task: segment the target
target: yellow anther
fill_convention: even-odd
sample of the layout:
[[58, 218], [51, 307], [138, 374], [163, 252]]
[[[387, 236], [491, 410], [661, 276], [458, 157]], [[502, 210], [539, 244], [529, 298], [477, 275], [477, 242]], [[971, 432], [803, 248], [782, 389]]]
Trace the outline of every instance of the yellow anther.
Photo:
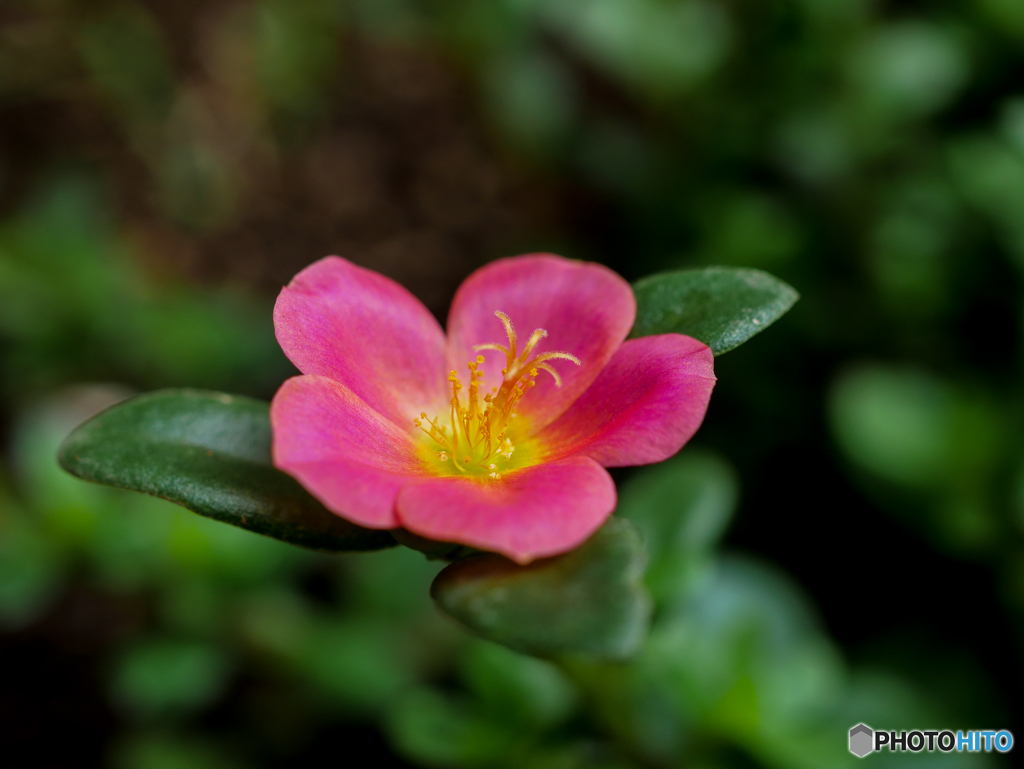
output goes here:
[[501, 478], [499, 467], [513, 456], [515, 448], [505, 429], [519, 416], [516, 407], [525, 394], [534, 387], [541, 370], [550, 374], [556, 386], [561, 386], [561, 378], [558, 372], [544, 361], [563, 359], [580, 365], [580, 361], [570, 353], [559, 351], [547, 352], [530, 357], [541, 340], [549, 336], [544, 328], [534, 330], [523, 349], [521, 355], [517, 355], [517, 337], [510, 318], [500, 310], [494, 314], [501, 320], [508, 338], [508, 347], [496, 344], [483, 344], [472, 347], [475, 352], [491, 350], [505, 354], [505, 365], [501, 370], [502, 382], [480, 397], [484, 375], [485, 356], [478, 354], [466, 364], [470, 374], [466, 397], [459, 395], [464, 386], [454, 368], [447, 376], [451, 386], [450, 409], [447, 425], [441, 425], [437, 417], [428, 420], [425, 411], [413, 423], [438, 445], [437, 459], [444, 463], [451, 459], [455, 472], [487, 474], [492, 479]]

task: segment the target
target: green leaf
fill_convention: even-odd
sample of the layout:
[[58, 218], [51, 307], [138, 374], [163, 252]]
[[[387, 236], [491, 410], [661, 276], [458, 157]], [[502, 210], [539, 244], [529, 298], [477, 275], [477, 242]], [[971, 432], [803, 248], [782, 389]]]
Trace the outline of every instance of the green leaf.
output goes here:
[[69, 472], [85, 480], [146, 493], [174, 502], [202, 515], [300, 546], [327, 551], [362, 551], [378, 549], [396, 544], [388, 532], [363, 529], [331, 513], [289, 476], [272, 466], [268, 404], [253, 399], [214, 392], [184, 389], [159, 391], [132, 398], [108, 409], [75, 429], [65, 440], [58, 453], [60, 464]]
[[656, 601], [662, 603], [667, 599], [681, 597], [700, 578], [734, 511], [738, 498], [738, 483], [735, 472], [727, 461], [713, 453], [688, 448], [680, 454], [664, 463], [639, 470], [620, 490], [617, 514], [631, 520], [639, 527], [647, 544], [650, 561], [646, 581]]
[[399, 753], [420, 765], [460, 769], [476, 767], [518, 765], [514, 762], [508, 762], [509, 755], [522, 737], [516, 733], [514, 726], [490, 717], [469, 702], [427, 687], [421, 687], [408, 691], [397, 699], [388, 710], [387, 728], [392, 742]]
[[800, 296], [791, 286], [763, 271], [746, 268], [708, 267], [657, 274], [640, 280], [633, 286], [638, 305], [636, 321], [630, 336], [637, 337], [674, 332], [692, 336], [709, 345], [716, 356], [735, 348], [777, 320], [791, 308]]
[[557, 664], [517, 653], [494, 643], [476, 642], [463, 652], [461, 659], [461, 678], [488, 711], [499, 716], [503, 723], [515, 725], [524, 732], [542, 731], [568, 720], [578, 702], [579, 696], [571, 680]]
[[129, 650], [117, 664], [112, 688], [113, 699], [132, 712], [149, 715], [194, 711], [207, 706], [221, 694], [228, 681], [231, 665], [230, 659], [222, 648], [213, 644], [160, 639], [143, 643]]
[[675, 558], [682, 554], [711, 552], [724, 532], [738, 500], [738, 482], [735, 471], [727, 461], [717, 454], [699, 449], [687, 448], [684, 452], [660, 464], [641, 469], [620, 490], [617, 513], [631, 520], [640, 527], [652, 558], [665, 555]]
[[513, 649], [541, 657], [576, 652], [597, 658], [626, 659], [639, 650], [647, 634], [651, 603], [641, 583], [647, 560], [641, 537], [635, 526], [627, 519], [613, 518], [581, 547], [569, 553], [522, 566], [495, 554], [473, 556], [453, 563], [439, 573], [431, 588], [431, 595], [442, 610], [479, 635]]

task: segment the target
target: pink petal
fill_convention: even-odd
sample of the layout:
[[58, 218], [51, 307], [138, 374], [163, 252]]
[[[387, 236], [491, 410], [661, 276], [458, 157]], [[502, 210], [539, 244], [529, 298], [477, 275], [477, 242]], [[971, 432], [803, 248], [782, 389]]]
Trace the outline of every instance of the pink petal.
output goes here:
[[588, 457], [572, 457], [559, 462], [537, 465], [510, 473], [498, 481], [455, 477], [430, 478], [411, 482], [401, 490], [397, 503], [398, 518], [404, 528], [427, 538], [458, 543], [501, 553], [521, 563], [567, 551], [580, 544], [602, 525], [616, 507], [616, 493], [614, 483], [606, 471]]
[[398, 524], [394, 516], [395, 502], [399, 490], [410, 478], [424, 472], [411, 435], [372, 409], [345, 385], [324, 376], [299, 376], [287, 380], [277, 392], [271, 404], [270, 415], [273, 434], [273, 458], [275, 466], [294, 477], [331, 511], [357, 524], [372, 528], [395, 528]]
[[[560, 389], [546, 372], [541, 371], [535, 387], [524, 397], [517, 411], [528, 418], [533, 432], [557, 418], [590, 385], [629, 332], [635, 319], [636, 303], [628, 282], [606, 267], [545, 254], [538, 254], [498, 260], [474, 272], [460, 287], [451, 306], [448, 323], [448, 365], [464, 376], [467, 362], [476, 358], [472, 346], [487, 343], [508, 345], [503, 326], [494, 313], [499, 310], [507, 314], [516, 328], [520, 350], [536, 328], [546, 329], [549, 335], [536, 346], [536, 352], [561, 350], [575, 355], [583, 364], [578, 367], [568, 360], [548, 361], [564, 380]], [[488, 387], [500, 385], [505, 359], [501, 352], [485, 351], [485, 382]]]
[[677, 334], [665, 334], [629, 340], [621, 346], [588, 390], [557, 420], [535, 438], [553, 459], [583, 453], [607, 467], [641, 465], [663, 461], [677, 452], [693, 435], [703, 421], [715, 381], [712, 352], [709, 347], [694, 338]]
[[447, 389], [443, 331], [434, 317], [412, 294], [391, 279], [332, 255], [305, 268], [281, 291], [273, 313], [277, 338], [288, 358], [305, 374], [326, 376], [341, 382], [371, 408], [405, 428], [422, 411], [436, 411], [445, 407]]

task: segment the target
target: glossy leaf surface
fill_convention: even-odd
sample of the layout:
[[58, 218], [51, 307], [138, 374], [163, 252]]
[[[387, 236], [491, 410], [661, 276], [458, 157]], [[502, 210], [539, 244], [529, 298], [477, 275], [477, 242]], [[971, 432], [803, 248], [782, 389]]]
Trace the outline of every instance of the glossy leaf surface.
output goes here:
[[69, 472], [85, 480], [146, 493], [180, 504], [196, 513], [304, 547], [329, 551], [361, 551], [378, 549], [396, 544], [388, 532], [363, 529], [331, 513], [289, 476], [273, 467], [271, 460], [271, 431], [266, 402], [214, 392], [182, 389], [152, 392], [117, 404], [76, 428], [65, 440], [59, 452], [59, 462]]
[[469, 557], [449, 565], [436, 578], [430, 591], [440, 609], [483, 637], [537, 657], [579, 652], [596, 658], [623, 659], [635, 653], [645, 640], [650, 614], [650, 601], [642, 585], [646, 557], [641, 537], [635, 526], [629, 520], [613, 518], [586, 543], [570, 553], [520, 566], [501, 556], [489, 554]]
[[735, 348], [776, 321], [790, 309], [800, 296], [791, 286], [763, 271], [748, 268], [708, 267], [704, 268], [661, 273], [644, 278], [633, 285], [637, 301], [637, 317], [630, 336], [637, 337], [667, 333], [680, 333], [694, 337], [709, 345], [716, 356]]

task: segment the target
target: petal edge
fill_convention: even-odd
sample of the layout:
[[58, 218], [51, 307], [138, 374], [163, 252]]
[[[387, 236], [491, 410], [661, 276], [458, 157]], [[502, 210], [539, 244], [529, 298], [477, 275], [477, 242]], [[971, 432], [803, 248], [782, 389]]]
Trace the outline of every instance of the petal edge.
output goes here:
[[395, 528], [398, 524], [394, 513], [395, 501], [402, 486], [423, 472], [411, 437], [370, 407], [341, 383], [323, 376], [299, 376], [286, 380], [271, 402], [270, 416], [273, 433], [273, 465], [295, 478], [332, 512], [359, 525], [371, 528]]
[[[537, 387], [521, 401], [518, 411], [529, 420], [533, 433], [556, 419], [586, 390], [627, 336], [635, 320], [636, 304], [630, 284], [612, 270], [600, 264], [578, 261], [550, 254], [531, 254], [497, 260], [477, 270], [462, 283], [453, 300], [448, 318], [448, 365], [462, 373], [467, 362], [475, 358], [474, 345], [489, 343], [506, 344], [504, 330], [494, 314], [497, 309], [509, 315], [523, 344], [534, 329], [543, 328], [550, 334], [537, 345], [536, 352], [565, 351], [577, 357], [583, 364], [578, 367], [566, 361], [551, 361], [564, 381], [559, 389], [545, 373], [537, 380]], [[492, 386], [502, 381], [503, 356], [496, 352], [485, 353], [485, 381]]]
[[712, 353], [709, 347], [696, 339], [678, 334], [665, 334], [629, 340], [622, 345], [589, 389], [555, 422], [536, 437], [552, 459], [581, 454], [591, 457], [606, 467], [632, 466], [660, 462], [677, 453], [692, 437], [703, 421], [715, 382]]
[[505, 555], [521, 564], [570, 550], [582, 543], [605, 522], [614, 510], [617, 498], [614, 481], [598, 463], [587, 457], [572, 457], [562, 461], [537, 465], [517, 471], [496, 482], [452, 477], [423, 479], [409, 483], [399, 493], [396, 508], [402, 526], [422, 536], [441, 541], [456, 542]]
[[444, 335], [439, 323], [421, 302], [397, 282], [334, 255], [320, 260], [301, 270], [280, 293], [274, 308], [275, 334], [286, 355], [303, 374], [327, 376], [342, 383], [374, 410], [405, 427], [419, 411], [445, 405], [446, 397]]

